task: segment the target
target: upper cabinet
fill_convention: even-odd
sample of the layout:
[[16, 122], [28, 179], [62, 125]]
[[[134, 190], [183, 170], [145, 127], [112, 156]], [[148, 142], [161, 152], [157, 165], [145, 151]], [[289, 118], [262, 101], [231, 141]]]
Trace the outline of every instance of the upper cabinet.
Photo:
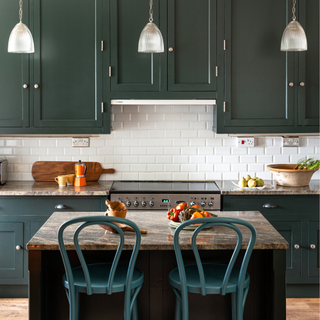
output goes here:
[[280, 51], [281, 36], [286, 26], [292, 19], [292, 0], [283, 1], [273, 0], [266, 2], [251, 0], [242, 1], [225, 0], [225, 86], [223, 99], [218, 99], [217, 116], [217, 132], [222, 133], [288, 133], [319, 132], [319, 0], [300, 0], [297, 10], [297, 19], [305, 29], [308, 41], [308, 52], [284, 52]]
[[[110, 132], [110, 117], [107, 108], [103, 108], [102, 85], [103, 72], [101, 43], [105, 13], [102, 9], [102, 0], [89, 1], [37, 0], [30, 0], [23, 5], [23, 20], [28, 26], [32, 32], [35, 44], [35, 54], [16, 54], [7, 52], [7, 41], [3, 41], [1, 55], [4, 67], [1, 74], [2, 87], [0, 107], [2, 115], [0, 125], [0, 133], [54, 134], [69, 133], [89, 134]], [[18, 19], [18, 5], [13, 6], [13, 1], [2, 1], [3, 5], [0, 15], [2, 39], [8, 39], [11, 30]]]
[[217, 0], [205, 0], [201, 1], [191, 0], [153, 1], [153, 20], [160, 28], [164, 41], [164, 52], [152, 54], [148, 53], [138, 53], [138, 43], [140, 34], [149, 18], [149, 4], [143, 0], [110, 0], [110, 53], [111, 57], [110, 68], [110, 97], [155, 99], [216, 98], [218, 69], [217, 62]]

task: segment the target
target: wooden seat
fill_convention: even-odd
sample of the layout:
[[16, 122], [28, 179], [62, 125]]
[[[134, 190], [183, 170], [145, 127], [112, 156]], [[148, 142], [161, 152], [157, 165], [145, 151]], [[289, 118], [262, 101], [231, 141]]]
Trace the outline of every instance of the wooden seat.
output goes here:
[[[69, 320], [79, 320], [79, 315], [80, 293], [85, 293], [88, 295], [104, 293], [110, 295], [117, 292], [124, 292], [124, 320], [130, 320], [132, 315], [134, 320], [138, 320], [137, 303], [137, 296], [140, 290], [144, 280], [144, 275], [142, 271], [135, 267], [135, 264], [139, 250], [141, 241], [141, 234], [139, 229], [136, 224], [129, 220], [117, 217], [107, 216], [92, 216], [90, 217], [82, 217], [68, 220], [60, 226], [58, 233], [58, 239], [60, 251], [66, 272], [63, 276], [63, 285], [66, 291], [69, 303]], [[78, 238], [81, 231], [85, 228], [93, 225], [104, 225], [112, 228], [116, 230], [120, 237], [118, 248], [112, 263], [98, 263], [86, 265], [79, 243]], [[118, 264], [124, 244], [124, 234], [120, 227], [114, 222], [128, 225], [133, 228], [135, 235], [135, 245], [132, 251], [130, 261], [128, 265]], [[63, 238], [63, 232], [69, 225], [81, 223], [74, 233], [73, 240], [76, 251], [81, 265], [72, 269], [71, 267], [64, 243]]]

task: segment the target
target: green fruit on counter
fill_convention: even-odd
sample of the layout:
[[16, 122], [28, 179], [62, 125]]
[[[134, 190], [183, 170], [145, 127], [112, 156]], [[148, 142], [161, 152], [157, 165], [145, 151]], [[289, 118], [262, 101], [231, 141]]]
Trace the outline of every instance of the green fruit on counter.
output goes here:
[[257, 182], [253, 179], [250, 179], [248, 182], [248, 187], [253, 188], [251, 187], [256, 187], [257, 186]]
[[245, 177], [246, 181], [248, 181], [252, 178], [250, 177], [252, 176], [248, 175]]
[[259, 178], [256, 180], [257, 184], [256, 186], [259, 187], [263, 187], [264, 185], [264, 180]]
[[247, 181], [244, 177], [240, 179], [238, 183], [238, 186], [241, 187], [247, 187], [248, 183], [247, 185]]
[[254, 177], [250, 179], [256, 180], [260, 179], [258, 177]]

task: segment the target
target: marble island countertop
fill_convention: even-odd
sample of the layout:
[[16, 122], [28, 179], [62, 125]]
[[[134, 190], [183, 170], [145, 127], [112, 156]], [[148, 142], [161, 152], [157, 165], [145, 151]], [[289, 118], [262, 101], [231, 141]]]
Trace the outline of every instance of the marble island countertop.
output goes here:
[[83, 187], [68, 186], [60, 189], [56, 182], [45, 182], [25, 181], [19, 182], [9, 181], [4, 184], [0, 186], [0, 196], [105, 196], [109, 195], [109, 191], [113, 182], [111, 181], [87, 182], [87, 186]]
[[[166, 210], [143, 211], [133, 210], [128, 212], [126, 217], [136, 223], [140, 229], [147, 230], [147, 234], [143, 234], [142, 237], [140, 250], [173, 250], [173, 234], [175, 229], [168, 226], [169, 221], [166, 216]], [[219, 217], [232, 217], [246, 220], [253, 224], [257, 232], [257, 237], [254, 249], [288, 249], [288, 243], [264, 217], [259, 211], [234, 211], [232, 212], [216, 212]], [[27, 250], [58, 250], [57, 232], [59, 227], [63, 222], [75, 217], [99, 215], [104, 215], [104, 212], [54, 212], [46, 222], [30, 241], [27, 245]], [[118, 243], [118, 235], [105, 230], [99, 226], [91, 226], [83, 230], [80, 235], [80, 244], [83, 250], [116, 250]], [[199, 249], [208, 250], [226, 250], [233, 249], [237, 239], [235, 233], [229, 229], [221, 227], [216, 227], [203, 230], [199, 236], [197, 241]], [[186, 230], [181, 233], [180, 241], [181, 247], [184, 251], [191, 249], [190, 242], [192, 230]], [[64, 237], [67, 250], [74, 249], [72, 238], [76, 225], [66, 228]], [[134, 233], [130, 232], [125, 232], [125, 241], [124, 250], [131, 250], [134, 243]], [[246, 248], [249, 238], [249, 232], [246, 228], [241, 226], [240, 228], [243, 233], [243, 248]]]

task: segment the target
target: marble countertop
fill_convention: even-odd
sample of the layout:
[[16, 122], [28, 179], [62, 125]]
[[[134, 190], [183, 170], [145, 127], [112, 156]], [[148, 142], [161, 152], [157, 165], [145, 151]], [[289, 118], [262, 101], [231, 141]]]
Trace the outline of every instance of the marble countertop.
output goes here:
[[29, 181], [17, 182], [9, 181], [4, 184], [0, 186], [0, 196], [105, 196], [109, 195], [109, 191], [113, 182], [111, 181], [87, 182], [87, 186], [81, 187], [68, 186], [64, 188], [60, 188], [56, 182], [41, 182]]
[[[168, 226], [169, 221], [166, 216], [166, 211], [162, 210], [146, 211], [133, 210], [128, 212], [126, 218], [135, 222], [140, 229], [147, 230], [147, 234], [142, 234], [142, 237], [140, 250], [173, 250], [173, 234], [175, 229]], [[288, 243], [264, 217], [259, 211], [243, 211], [221, 212], [216, 212], [219, 217], [232, 217], [246, 220], [255, 226], [257, 233], [257, 237], [254, 249], [288, 249]], [[27, 245], [27, 250], [58, 250], [57, 232], [59, 227], [63, 222], [75, 217], [99, 215], [104, 215], [104, 212], [54, 212], [46, 222], [34, 236]], [[118, 243], [118, 235], [105, 230], [98, 225], [89, 227], [83, 230], [80, 235], [80, 244], [83, 250], [116, 250]], [[221, 227], [216, 227], [203, 230], [199, 236], [197, 241], [199, 249], [206, 250], [226, 250], [233, 249], [237, 238], [235, 233], [229, 229]], [[183, 230], [180, 235], [180, 242], [182, 250], [187, 250], [191, 249], [190, 241], [193, 230]], [[68, 227], [65, 231], [64, 236], [66, 249], [73, 250], [74, 248], [72, 238], [77, 225], [73, 225]], [[124, 250], [132, 250], [134, 242], [134, 232], [125, 232], [125, 241]], [[249, 238], [249, 232], [246, 227], [240, 227], [243, 233], [243, 248], [246, 248]]]
[[[222, 195], [307, 195], [320, 194], [320, 180], [311, 180], [309, 186], [301, 187], [288, 187], [277, 185], [275, 181], [271, 180], [266, 180], [265, 184], [271, 185], [271, 187], [265, 187], [264, 189], [250, 188], [240, 188], [236, 186], [229, 179], [224, 181], [216, 181], [216, 182], [220, 189]], [[233, 181], [236, 183], [238, 181]]]

